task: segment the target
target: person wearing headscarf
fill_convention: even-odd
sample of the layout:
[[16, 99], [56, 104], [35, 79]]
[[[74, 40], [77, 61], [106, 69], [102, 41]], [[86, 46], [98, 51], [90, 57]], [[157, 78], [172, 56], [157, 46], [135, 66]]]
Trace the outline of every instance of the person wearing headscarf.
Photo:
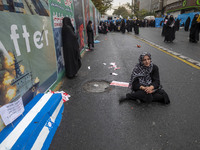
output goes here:
[[129, 84], [129, 88], [131, 88], [132, 92], [127, 94], [125, 98], [122, 97], [120, 100], [120, 103], [125, 101], [128, 100], [135, 100], [139, 99], [140, 101], [149, 103], [152, 102], [160, 102], [165, 104], [169, 104], [170, 102], [169, 98], [166, 92], [163, 90], [161, 84], [160, 86], [159, 70], [157, 65], [153, 64], [151, 58], [151, 54], [147, 52], [145, 52], [141, 54], [139, 58], [139, 62], [134, 68], [132, 72], [131, 77]]
[[63, 18], [62, 35], [63, 53], [64, 57], [65, 67], [65, 75], [69, 78], [71, 78], [75, 77], [77, 73], [81, 66], [81, 59], [79, 45], [77, 39], [77, 38], [74, 32], [74, 28], [71, 22], [71, 19], [67, 17], [65, 17]]
[[133, 24], [133, 20], [130, 20], [130, 32], [132, 32]]
[[93, 21], [89, 20], [87, 26], [86, 30], [87, 29], [88, 43], [88, 48], [91, 49], [90, 45], [91, 47], [91, 44], [94, 49], [94, 35], [92, 27], [92, 22]]
[[190, 20], [190, 17], [188, 17], [185, 23], [185, 25], [184, 30], [187, 31], [189, 30], [190, 22], [191, 18]]
[[103, 33], [103, 22], [101, 20], [98, 27], [98, 33]]
[[139, 25], [140, 27], [139, 20], [137, 18], [134, 22], [134, 31], [137, 36], [139, 33]]
[[175, 38], [175, 21], [173, 15], [170, 15], [170, 17], [166, 24], [166, 29], [164, 42], [173, 42], [173, 41]]
[[106, 34], [107, 34], [108, 30], [108, 27], [107, 22], [104, 22], [103, 25], [103, 33]]
[[120, 29], [122, 33], [125, 33], [125, 29], [126, 25], [125, 24], [125, 20], [123, 18], [122, 20]]
[[166, 29], [166, 25], [168, 20], [168, 16], [166, 16], [164, 20], [162, 32], [162, 36], [165, 36]]
[[131, 27], [131, 24], [129, 19], [128, 18], [126, 26], [127, 32], [130, 32], [131, 28], [130, 30]]
[[180, 25], [180, 20], [177, 18], [175, 22], [175, 31], [179, 31]]
[[197, 20], [199, 16], [199, 14], [195, 14], [194, 18], [193, 18], [190, 30], [189, 41], [195, 43], [197, 43], [199, 40], [200, 24], [200, 22], [197, 21]]
[[114, 31], [115, 26], [112, 20], [111, 19], [110, 26], [110, 32]]

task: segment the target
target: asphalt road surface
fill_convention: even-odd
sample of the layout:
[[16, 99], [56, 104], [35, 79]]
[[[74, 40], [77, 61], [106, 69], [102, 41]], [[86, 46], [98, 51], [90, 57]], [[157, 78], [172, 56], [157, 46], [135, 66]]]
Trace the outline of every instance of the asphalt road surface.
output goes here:
[[[95, 44], [95, 51], [86, 52], [82, 60], [82, 66], [78, 73], [78, 76], [74, 79], [64, 79], [60, 90], [63, 90], [71, 95], [71, 99], [64, 104], [64, 111], [61, 123], [57, 130], [49, 149], [68, 150], [195, 150], [200, 149], [200, 67], [196, 66], [169, 53], [162, 51], [159, 46], [164, 47], [196, 61], [200, 61], [200, 43], [195, 44], [189, 43], [188, 36], [189, 33], [182, 30], [177, 32], [175, 41], [172, 43], [164, 43], [160, 28], [140, 28], [140, 36], [136, 36], [132, 33], [120, 34], [122, 33], [109, 33], [106, 35], [101, 35], [96, 39], [102, 42]], [[145, 104], [132, 101], [126, 102], [119, 104], [119, 98], [130, 91], [127, 87], [110, 86], [103, 92], [88, 92], [85, 84], [91, 81], [98, 81], [99, 85], [94, 83], [94, 88], [99, 88], [101, 83], [109, 83], [113, 81], [129, 82], [131, 73], [133, 68], [138, 61], [139, 55], [144, 51], [152, 53], [152, 60], [159, 68], [161, 83], [171, 99], [171, 105], [164, 105], [157, 103]], [[116, 70], [109, 68], [111, 62], [115, 62], [120, 69]], [[158, 45], [156, 46], [144, 41], [145, 39]], [[118, 73], [117, 77], [109, 73]], [[137, 48], [137, 45], [141, 45], [141, 48]]]

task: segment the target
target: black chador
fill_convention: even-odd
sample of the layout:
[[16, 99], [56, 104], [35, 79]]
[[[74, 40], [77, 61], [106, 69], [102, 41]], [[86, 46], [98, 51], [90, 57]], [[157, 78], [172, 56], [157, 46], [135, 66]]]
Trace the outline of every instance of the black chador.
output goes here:
[[94, 36], [92, 26], [92, 22], [90, 19], [87, 25], [87, 31], [88, 41], [88, 45], [89, 49], [91, 49], [90, 45], [91, 47], [91, 44], [94, 49]]
[[185, 31], [188, 31], [189, 30], [190, 20], [191, 20], [190, 17], [188, 17], [185, 23], [185, 28], [184, 26]]
[[120, 29], [122, 33], [125, 33], [125, 22], [123, 18], [122, 20]]
[[110, 31], [112, 32], [113, 31], [115, 26], [112, 20], [110, 23]]
[[127, 23], [126, 28], [129, 33], [130, 31], [130, 29], [131, 25], [130, 20], [127, 20]]
[[177, 18], [175, 22], [175, 31], [179, 31], [180, 25], [180, 20]]
[[134, 31], [137, 36], [139, 33], [139, 24], [140, 26], [139, 21], [138, 19], [134, 21]]
[[162, 36], [165, 36], [166, 29], [166, 25], [168, 20], [168, 16], [166, 16], [164, 20], [162, 32]]
[[79, 46], [76, 35], [75, 36], [73, 25], [72, 27], [71, 19], [67, 17], [66, 16], [63, 20], [62, 35], [63, 50], [65, 66], [66, 76], [70, 78], [75, 77], [75, 76], [80, 68], [81, 66], [81, 59]]
[[188, 41], [195, 43], [197, 43], [199, 40], [200, 24], [200, 22], [197, 22], [197, 19], [199, 15], [197, 14], [196, 14], [193, 19], [192, 22], [190, 30], [190, 36], [189, 34], [190, 40]]
[[132, 32], [132, 28], [134, 27], [133, 22], [133, 20], [130, 20], [130, 32]]
[[103, 25], [103, 33], [106, 34], [107, 34], [108, 30], [108, 27], [106, 22], [104, 22]]
[[164, 42], [172, 42], [175, 38], [175, 21], [172, 15], [171, 15], [169, 19], [166, 24], [166, 27], [165, 38]]

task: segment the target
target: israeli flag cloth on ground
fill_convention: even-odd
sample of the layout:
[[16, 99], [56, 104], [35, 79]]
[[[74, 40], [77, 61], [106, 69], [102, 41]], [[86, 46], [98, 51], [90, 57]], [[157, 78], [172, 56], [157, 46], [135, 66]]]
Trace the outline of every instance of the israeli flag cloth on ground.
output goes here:
[[13, 122], [13, 127], [11, 124], [5, 127], [0, 133], [0, 150], [15, 149], [19, 150], [22, 149], [26, 149], [26, 150], [30, 149], [37, 150], [44, 149], [44, 150], [48, 149], [55, 133], [61, 121], [62, 115], [64, 108], [62, 97], [62, 95], [60, 94], [46, 93], [48, 94], [39, 94], [25, 106], [25, 110], [22, 115]]

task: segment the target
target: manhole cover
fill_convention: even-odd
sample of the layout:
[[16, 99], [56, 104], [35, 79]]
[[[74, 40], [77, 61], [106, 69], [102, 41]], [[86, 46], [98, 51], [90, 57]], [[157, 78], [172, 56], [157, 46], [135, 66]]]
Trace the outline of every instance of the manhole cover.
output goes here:
[[83, 89], [88, 92], [92, 92], [97, 93], [104, 92], [108, 90], [109, 90], [109, 84], [110, 86], [109, 82], [105, 81], [88, 81], [90, 82], [86, 82], [83, 86]]

